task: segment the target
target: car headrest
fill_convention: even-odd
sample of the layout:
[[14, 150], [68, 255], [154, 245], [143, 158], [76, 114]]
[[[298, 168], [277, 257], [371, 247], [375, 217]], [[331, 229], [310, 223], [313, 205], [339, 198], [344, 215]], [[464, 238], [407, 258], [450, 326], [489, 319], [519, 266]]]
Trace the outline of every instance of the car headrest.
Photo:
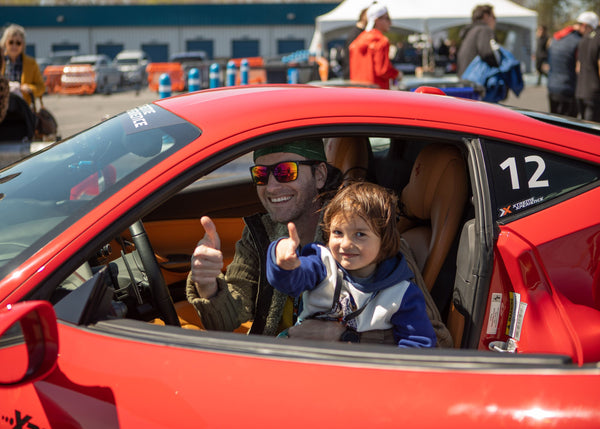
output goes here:
[[343, 180], [365, 180], [367, 175], [369, 158], [369, 140], [365, 137], [334, 137], [328, 139], [325, 148], [328, 163], [337, 168], [343, 173]]

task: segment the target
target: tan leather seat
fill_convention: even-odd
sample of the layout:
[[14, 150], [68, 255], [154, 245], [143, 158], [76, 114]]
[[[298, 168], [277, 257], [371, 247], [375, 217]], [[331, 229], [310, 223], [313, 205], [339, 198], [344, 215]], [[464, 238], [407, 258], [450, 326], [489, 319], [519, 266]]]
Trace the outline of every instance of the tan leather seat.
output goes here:
[[325, 150], [328, 162], [342, 172], [344, 181], [366, 180], [369, 160], [370, 144], [368, 138], [364, 137], [334, 137], [328, 139], [325, 146]]
[[[400, 195], [403, 208], [403, 214], [398, 223], [402, 236], [409, 244], [422, 273], [427, 288], [431, 291], [435, 284], [450, 249], [456, 239], [463, 216], [468, 194], [468, 180], [465, 162], [459, 149], [453, 145], [432, 144], [425, 147], [418, 155], [412, 168], [409, 182]], [[450, 298], [452, 285], [444, 285], [449, 289], [440, 295]], [[460, 338], [454, 338], [456, 342], [460, 345]]]
[[403, 237], [408, 241], [422, 270], [424, 279], [430, 291], [433, 286], [448, 252], [456, 237], [463, 215], [468, 193], [466, 165], [459, 149], [450, 145], [432, 144], [425, 147], [418, 155], [413, 166], [408, 185], [402, 190], [401, 201], [403, 208], [403, 215], [398, 224]]

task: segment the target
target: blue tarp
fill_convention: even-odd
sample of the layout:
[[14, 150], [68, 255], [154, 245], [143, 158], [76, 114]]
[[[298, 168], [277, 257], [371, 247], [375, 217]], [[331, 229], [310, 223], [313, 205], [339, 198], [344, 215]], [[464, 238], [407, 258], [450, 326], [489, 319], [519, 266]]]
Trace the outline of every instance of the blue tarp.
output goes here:
[[470, 63], [462, 76], [462, 79], [476, 83], [485, 88], [485, 94], [482, 101], [494, 102], [498, 102], [507, 98], [509, 89], [519, 96], [524, 87], [524, 83], [522, 75], [520, 62], [508, 51], [500, 46], [500, 53], [501, 59], [499, 67], [492, 67], [486, 63], [478, 56]]

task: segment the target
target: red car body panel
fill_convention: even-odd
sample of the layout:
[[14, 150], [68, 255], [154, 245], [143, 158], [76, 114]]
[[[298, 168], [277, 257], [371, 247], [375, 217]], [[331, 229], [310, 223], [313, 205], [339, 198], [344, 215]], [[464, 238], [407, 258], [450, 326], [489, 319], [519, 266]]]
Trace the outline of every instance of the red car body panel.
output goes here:
[[[436, 367], [371, 362], [366, 364], [284, 357], [213, 350], [210, 345], [193, 347], [179, 342], [159, 344], [63, 323], [58, 323], [60, 346], [57, 368], [47, 377], [30, 385], [0, 388], [0, 428], [27, 423], [41, 427], [220, 427], [247, 426], [304, 428], [308, 425], [334, 427], [506, 427], [600, 427], [600, 368], [588, 362], [600, 362], [600, 344], [597, 340], [600, 324], [600, 220], [596, 211], [600, 188], [595, 188], [526, 216], [499, 224], [485, 316], [478, 348], [486, 351], [494, 341], [506, 341], [511, 310], [510, 295], [517, 292], [526, 305], [519, 333], [518, 352], [569, 356], [578, 367], [522, 369], [502, 368], [477, 369], [459, 364]], [[0, 306], [18, 302], [79, 252], [84, 246], [166, 184], [220, 152], [273, 132], [335, 124], [362, 124], [428, 128], [517, 143], [600, 164], [600, 137], [539, 122], [496, 105], [433, 95], [344, 88], [312, 88], [288, 85], [209, 90], [154, 102], [199, 127], [202, 136], [135, 179], [93, 209], [0, 282]], [[502, 296], [497, 308], [492, 305], [492, 294]]]
[[[179, 96], [159, 101], [155, 103], [199, 126], [203, 133], [198, 139], [199, 145], [191, 144], [130, 184], [76, 224], [54, 243], [44, 249], [45, 256], [41, 254], [29, 261], [27, 266], [21, 267], [11, 276], [0, 281], [0, 304], [6, 299], [6, 294], [15, 293], [11, 299], [19, 299], [31, 289], [23, 284], [18, 291], [15, 285], [23, 283], [31, 277], [32, 286], [45, 278], [45, 271], [60, 265], [64, 260], [59, 254], [66, 245], [78, 250], [77, 239], [82, 239], [88, 229], [91, 235], [100, 230], [99, 225], [107, 225], [119, 218], [120, 210], [127, 210], [152, 193], [161, 185], [202, 160], [245, 139], [284, 129], [336, 123], [358, 123], [429, 127], [474, 134], [484, 133], [491, 137], [515, 140], [547, 150], [562, 150], [565, 146], [562, 141], [570, 144], [563, 152], [600, 164], [597, 148], [600, 138], [582, 133], [580, 139], [573, 140], [573, 134], [558, 127], [540, 129], [539, 122], [494, 105], [425, 94], [415, 95], [381, 91], [367, 92], [363, 89], [335, 88], [290, 88], [266, 85], [244, 89], [233, 98], [226, 89], [203, 91], [197, 102], [193, 101], [182, 103]], [[223, 127], [212, 126], [235, 111], [237, 115]], [[490, 115], [494, 115], [493, 129], [468, 124], [486, 124]], [[203, 109], [203, 104], [210, 101], [210, 109]], [[394, 111], [399, 117], [390, 116], [389, 111]], [[397, 112], [406, 112], [404, 120]], [[431, 108], [432, 103], [439, 106], [438, 110]], [[361, 103], [354, 103], [360, 94]], [[69, 258], [73, 254], [66, 254], [63, 258]]]
[[[503, 263], [495, 266], [494, 282], [490, 293], [499, 292], [506, 298], [511, 290], [520, 293], [523, 301], [529, 304], [523, 323], [523, 331], [519, 344], [521, 351], [526, 352], [532, 350], [549, 353], [564, 353], [567, 346], [571, 349], [570, 354], [577, 363], [600, 361], [600, 343], [589, 340], [597, 337], [600, 324], [600, 307], [597, 300], [600, 292], [599, 271], [600, 220], [594, 207], [600, 195], [600, 189], [596, 188], [552, 207], [502, 226], [497, 245], [499, 253], [496, 259]], [[486, 348], [490, 342], [499, 338], [482, 334], [481, 348]], [[552, 335], [539, 335], [550, 331]], [[507, 308], [502, 315], [509, 314]], [[557, 222], [558, 218], [566, 221]]]
[[[415, 367], [356, 366], [331, 363], [314, 364], [294, 359], [261, 358], [204, 351], [200, 360], [197, 351], [180, 348], [174, 354], [172, 347], [126, 341], [59, 324], [61, 345], [59, 367], [45, 380], [24, 388], [0, 388], [2, 408], [20, 410], [21, 419], [28, 415], [37, 427], [119, 427], [123, 428], [204, 427], [222, 427], [247, 426], [304, 428], [309, 425], [335, 427], [431, 427], [468, 428], [516, 426], [522, 427], [593, 428], [600, 422], [597, 387], [598, 369], [562, 372], [549, 370], [518, 373], [519, 385], [514, 384], [514, 372], [460, 370], [453, 374]], [[311, 394], [298, 412], [292, 412], [299, 393]], [[114, 388], [97, 384], [102, 379], [120, 380]], [[257, 391], [273, 393], [274, 398], [257, 397]], [[431, 389], [416, 389], [416, 386], [436, 386]], [[423, 404], [429, 404], [427, 413], [423, 413]], [[482, 375], [487, 386], [481, 386]], [[192, 402], [182, 398], [197, 398]], [[62, 371], [68, 368], [68, 376]]]

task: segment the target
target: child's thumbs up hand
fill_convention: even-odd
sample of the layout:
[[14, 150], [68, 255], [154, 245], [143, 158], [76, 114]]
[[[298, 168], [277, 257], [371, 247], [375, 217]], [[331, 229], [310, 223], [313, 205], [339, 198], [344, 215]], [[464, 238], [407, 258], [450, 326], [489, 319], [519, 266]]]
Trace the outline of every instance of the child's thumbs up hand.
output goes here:
[[300, 244], [300, 240], [294, 223], [288, 223], [289, 238], [282, 239], [277, 243], [275, 251], [276, 255], [276, 264], [281, 268], [285, 270], [292, 270], [298, 268], [300, 265], [300, 261], [296, 252], [296, 251]]

